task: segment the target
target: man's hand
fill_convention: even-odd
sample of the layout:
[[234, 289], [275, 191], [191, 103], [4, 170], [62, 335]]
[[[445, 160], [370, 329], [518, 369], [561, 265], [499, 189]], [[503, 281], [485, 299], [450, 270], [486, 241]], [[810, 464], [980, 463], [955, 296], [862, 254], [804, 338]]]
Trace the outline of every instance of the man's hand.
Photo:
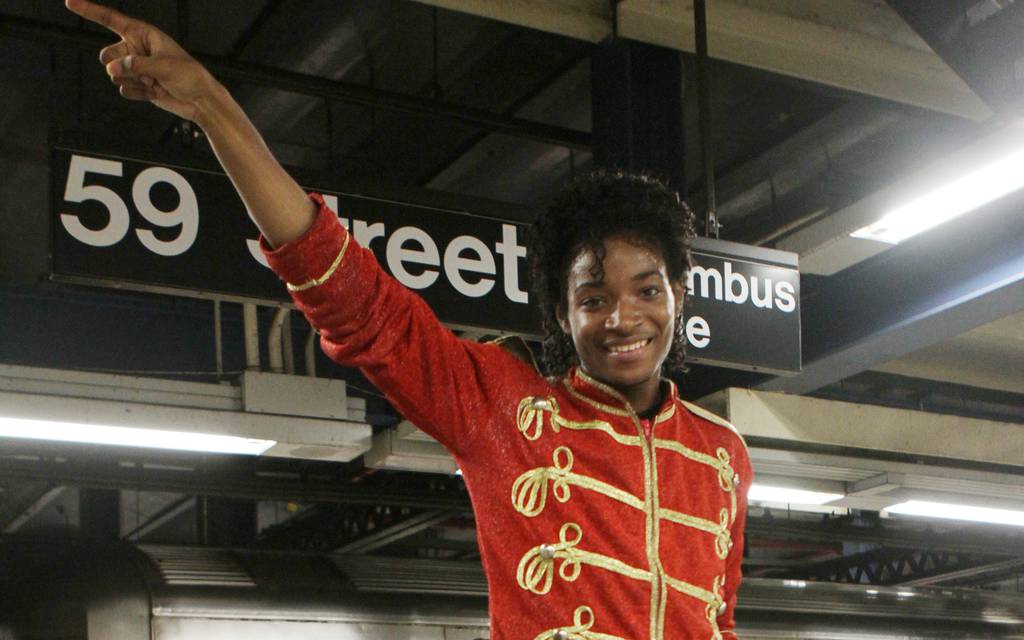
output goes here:
[[121, 95], [129, 99], [148, 101], [182, 118], [196, 122], [202, 102], [215, 90], [216, 82], [207, 70], [170, 37], [152, 25], [129, 17], [111, 8], [85, 0], [66, 0], [67, 8], [82, 17], [107, 28], [120, 37], [120, 41], [103, 49], [99, 56], [114, 84], [118, 85]]
[[271, 244], [276, 247], [299, 237], [312, 225], [317, 209], [296, 182], [284, 171], [242, 109], [223, 86], [198, 62], [170, 37], [148, 23], [128, 17], [109, 7], [84, 0], [66, 0], [67, 7], [73, 12], [114, 32], [122, 40], [101, 50], [100, 58], [113, 82], [119, 86], [122, 95], [130, 99], [148, 101], [180, 117], [196, 122], [205, 132], [213, 150], [234, 184], [254, 221]]

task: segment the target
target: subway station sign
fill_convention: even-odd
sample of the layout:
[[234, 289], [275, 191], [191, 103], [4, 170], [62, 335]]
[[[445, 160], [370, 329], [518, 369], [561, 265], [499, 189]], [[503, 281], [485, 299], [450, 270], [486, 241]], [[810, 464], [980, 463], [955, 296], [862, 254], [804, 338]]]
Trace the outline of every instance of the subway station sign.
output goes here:
[[[289, 300], [283, 285], [266, 266], [256, 242], [257, 232], [227, 177], [221, 172], [56, 146], [52, 153], [52, 275], [57, 279], [116, 287], [222, 299], [277, 303]], [[309, 189], [319, 191], [360, 245], [371, 248], [385, 270], [428, 302], [440, 319], [451, 327], [534, 336], [540, 334], [540, 314], [528, 291], [526, 224], [478, 211], [332, 189], [312, 184]], [[702, 239], [694, 252], [698, 266], [691, 275], [685, 322], [690, 360], [709, 364], [782, 373], [800, 370], [799, 307], [799, 275], [792, 254]]]

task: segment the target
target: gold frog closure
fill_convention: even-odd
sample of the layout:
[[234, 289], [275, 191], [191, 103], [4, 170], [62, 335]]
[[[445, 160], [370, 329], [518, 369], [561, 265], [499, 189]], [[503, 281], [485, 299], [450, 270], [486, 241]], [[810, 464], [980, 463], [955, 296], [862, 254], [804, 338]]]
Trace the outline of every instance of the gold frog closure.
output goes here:
[[[517, 425], [521, 433], [530, 441], [537, 440], [543, 432], [545, 413], [550, 413], [554, 419], [558, 415], [559, 409], [557, 401], [552, 397], [527, 396], [520, 401], [517, 411]], [[558, 432], [558, 423], [552, 419], [552, 427], [554, 431]]]
[[559, 534], [559, 542], [555, 544], [543, 544], [533, 548], [522, 557], [517, 570], [517, 581], [520, 587], [539, 595], [547, 594], [552, 586], [555, 560], [562, 560], [559, 570], [560, 577], [567, 582], [575, 581], [580, 575], [581, 565], [574, 548], [582, 538], [582, 529], [577, 523], [565, 523], [561, 528]]
[[715, 577], [712, 589], [715, 598], [706, 604], [705, 611], [706, 618], [712, 628], [712, 632], [711, 640], [722, 640], [722, 635], [718, 627], [718, 617], [725, 614], [726, 608], [726, 604], [721, 595], [721, 590], [724, 586], [725, 582], [725, 575]]
[[545, 631], [536, 636], [534, 640], [625, 640], [616, 636], [590, 631], [595, 621], [595, 617], [591, 608], [585, 605], [577, 608], [574, 613], [573, 625]]
[[731, 457], [726, 449], [720, 447], [716, 449], [716, 455], [719, 461], [718, 470], [718, 478], [719, 484], [723, 491], [728, 492], [732, 492], [735, 488], [737, 477], [731, 465]]
[[552, 493], [559, 502], [565, 503], [571, 498], [570, 488], [567, 478], [573, 466], [573, 453], [568, 447], [560, 446], [553, 451], [553, 467], [542, 467], [530, 470], [518, 477], [512, 488], [512, 501], [517, 511], [531, 518], [540, 514], [546, 506], [548, 491], [548, 481], [552, 480]]

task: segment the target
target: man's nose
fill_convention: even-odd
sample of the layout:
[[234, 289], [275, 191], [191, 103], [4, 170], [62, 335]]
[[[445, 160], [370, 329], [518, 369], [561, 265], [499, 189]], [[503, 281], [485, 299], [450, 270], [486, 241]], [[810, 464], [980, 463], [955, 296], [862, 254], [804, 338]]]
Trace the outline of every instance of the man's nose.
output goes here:
[[628, 299], [620, 299], [615, 304], [611, 310], [605, 321], [606, 328], [613, 328], [632, 327], [638, 320], [638, 307], [634, 302]]

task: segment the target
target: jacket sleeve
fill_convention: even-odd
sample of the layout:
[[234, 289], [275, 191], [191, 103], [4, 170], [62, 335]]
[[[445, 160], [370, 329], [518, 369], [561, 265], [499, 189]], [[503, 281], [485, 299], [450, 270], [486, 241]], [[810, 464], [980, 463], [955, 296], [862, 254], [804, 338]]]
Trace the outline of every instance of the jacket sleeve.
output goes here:
[[460, 340], [440, 323], [424, 301], [384, 272], [372, 252], [357, 245], [319, 195], [312, 195], [320, 210], [312, 227], [303, 237], [272, 250], [263, 239], [260, 243], [271, 267], [286, 284], [296, 304], [321, 335], [321, 347], [330, 358], [343, 365], [359, 367], [407, 419], [457, 454], [471, 446], [478, 429], [483, 427], [497, 397], [511, 375], [535, 375], [527, 366], [496, 346]]
[[753, 480], [753, 471], [748, 456], [743, 455], [743, 464], [736, 470], [740, 476], [740, 484], [736, 487], [737, 497], [737, 515], [730, 530], [730, 534], [733, 546], [726, 560], [726, 573], [723, 596], [727, 611], [718, 619], [719, 628], [724, 640], [732, 640], [738, 638], [734, 629], [735, 623], [734, 615], [737, 603], [737, 594], [742, 578], [741, 566], [744, 554], [744, 546], [745, 540], [744, 533], [748, 502], [748, 492]]

